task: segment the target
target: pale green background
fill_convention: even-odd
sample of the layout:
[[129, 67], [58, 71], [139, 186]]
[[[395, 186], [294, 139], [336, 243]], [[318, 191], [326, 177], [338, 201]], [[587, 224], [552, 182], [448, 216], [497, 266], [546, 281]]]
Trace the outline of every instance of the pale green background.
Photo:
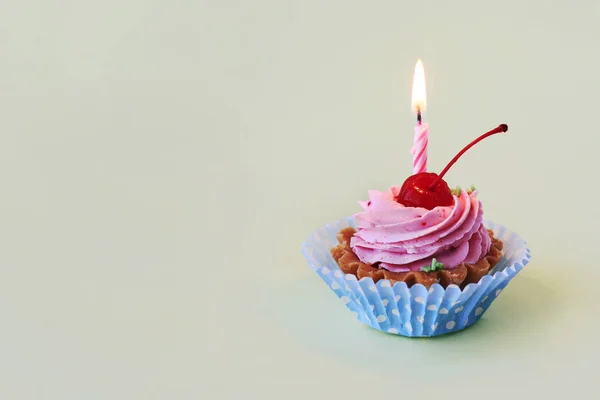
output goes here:
[[[598, 388], [598, 322], [598, 145], [600, 3], [596, 1], [230, 1], [127, 0], [123, 1], [3, 0], [0, 17], [0, 399], [259, 399], [504, 398], [567, 398]], [[300, 244], [313, 229], [356, 212], [368, 189], [383, 189], [402, 182], [411, 170], [410, 149], [414, 122], [409, 103], [413, 67], [419, 56], [425, 63], [429, 101], [425, 119], [431, 126], [430, 167], [438, 171], [467, 141], [505, 121], [511, 127], [508, 135], [491, 138], [466, 155], [447, 176], [450, 184], [477, 185], [488, 217], [522, 234], [532, 247], [533, 262], [513, 281], [478, 325], [458, 334], [434, 340], [411, 340], [379, 333], [360, 324], [307, 266], [300, 254]]]

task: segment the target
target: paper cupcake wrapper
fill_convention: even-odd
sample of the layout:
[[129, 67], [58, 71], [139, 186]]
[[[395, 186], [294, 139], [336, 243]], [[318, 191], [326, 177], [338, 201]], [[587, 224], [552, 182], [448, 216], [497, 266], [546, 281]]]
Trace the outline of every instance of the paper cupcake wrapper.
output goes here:
[[471, 283], [461, 290], [457, 285], [451, 285], [444, 289], [440, 284], [434, 284], [428, 291], [421, 283], [408, 288], [405, 282], [397, 282], [392, 286], [389, 280], [383, 279], [376, 283], [370, 278], [363, 277], [359, 280], [353, 274], [344, 274], [330, 254], [330, 249], [338, 244], [336, 235], [343, 227], [354, 226], [354, 221], [352, 217], [328, 225], [312, 233], [302, 246], [302, 252], [309, 265], [362, 323], [381, 331], [411, 337], [430, 337], [461, 330], [479, 320], [506, 286], [530, 260], [530, 252], [525, 241], [521, 237], [502, 226], [489, 221], [484, 222], [485, 226], [494, 232], [495, 237], [503, 241], [503, 257], [493, 269], [477, 283]]

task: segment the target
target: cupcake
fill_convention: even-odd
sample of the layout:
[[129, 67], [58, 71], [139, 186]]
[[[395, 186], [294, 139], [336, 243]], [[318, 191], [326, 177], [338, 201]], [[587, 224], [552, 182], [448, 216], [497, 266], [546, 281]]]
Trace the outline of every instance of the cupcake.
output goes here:
[[360, 203], [363, 210], [348, 219], [330, 225], [312, 235], [304, 244], [303, 251], [309, 263], [361, 321], [377, 329], [407, 336], [432, 336], [461, 329], [477, 321], [505, 286], [524, 266], [530, 257], [525, 241], [515, 234], [496, 224], [484, 221], [483, 204], [478, 200], [476, 188], [451, 190], [443, 177], [463, 153], [479, 141], [494, 134], [507, 131], [507, 125], [501, 125], [472, 142], [455, 157], [441, 173], [423, 172], [412, 175], [403, 184], [384, 191], [369, 191], [369, 200]]

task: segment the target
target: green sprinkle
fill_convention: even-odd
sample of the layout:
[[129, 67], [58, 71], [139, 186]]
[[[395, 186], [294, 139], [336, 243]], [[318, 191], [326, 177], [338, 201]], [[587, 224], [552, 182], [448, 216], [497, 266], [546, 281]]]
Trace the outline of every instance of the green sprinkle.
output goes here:
[[462, 191], [461, 187], [459, 186], [455, 188], [456, 189], [451, 190], [451, 193], [456, 196], [460, 196], [460, 195]]
[[440, 262], [439, 262], [434, 258], [432, 261], [432, 270], [440, 270], [444, 269], [444, 264]]
[[443, 270], [444, 268], [444, 264], [440, 262], [439, 262], [434, 258], [432, 259], [432, 263], [431, 265], [427, 265], [421, 268], [421, 271], [426, 272], [430, 272]]
[[[462, 188], [459, 186], [455, 187], [457, 188], [451, 189], [451, 193], [459, 198], [462, 193]], [[468, 194], [469, 194], [475, 191], [476, 189], [477, 188], [473, 185], [472, 185], [466, 190]]]

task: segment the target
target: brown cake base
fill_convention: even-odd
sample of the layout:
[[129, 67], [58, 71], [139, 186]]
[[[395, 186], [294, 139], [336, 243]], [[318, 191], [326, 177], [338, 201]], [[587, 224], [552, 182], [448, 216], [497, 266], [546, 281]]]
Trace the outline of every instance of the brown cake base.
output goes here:
[[428, 272], [417, 271], [401, 272], [392, 272], [374, 265], [367, 264], [360, 261], [350, 246], [350, 240], [356, 231], [352, 226], [341, 230], [337, 235], [339, 245], [331, 249], [332, 256], [344, 273], [356, 275], [358, 279], [369, 276], [375, 283], [381, 279], [388, 279], [392, 285], [397, 282], [404, 282], [410, 287], [415, 284], [421, 284], [428, 288], [433, 284], [438, 283], [445, 288], [449, 285], [454, 284], [462, 288], [471, 283], [476, 283], [496, 265], [502, 256], [503, 243], [494, 237], [492, 232], [487, 230], [492, 242], [491, 247], [487, 255], [475, 264], [461, 264], [454, 269]]

